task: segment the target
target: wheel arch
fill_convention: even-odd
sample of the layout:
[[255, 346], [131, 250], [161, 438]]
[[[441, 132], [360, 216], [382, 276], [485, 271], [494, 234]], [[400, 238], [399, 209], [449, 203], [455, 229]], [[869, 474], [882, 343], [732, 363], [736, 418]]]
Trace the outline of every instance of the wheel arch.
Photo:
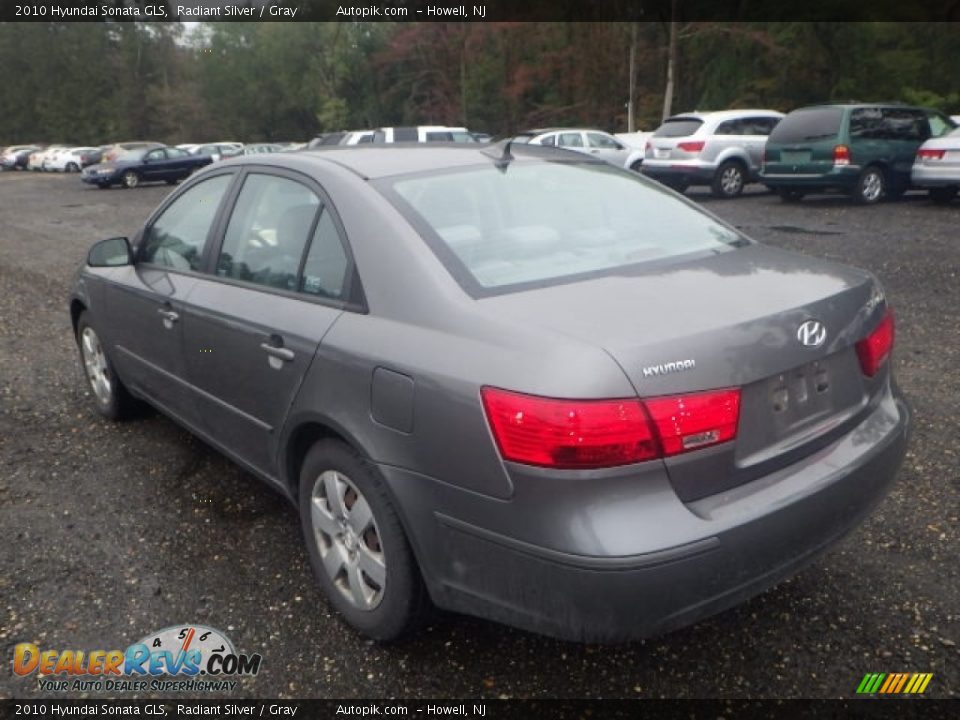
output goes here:
[[76, 339], [77, 335], [79, 319], [80, 315], [87, 310], [86, 304], [81, 300], [77, 298], [73, 298], [70, 303], [70, 315], [74, 338]]
[[370, 456], [359, 442], [340, 424], [326, 416], [312, 414], [296, 419], [285, 433], [280, 460], [281, 480], [285, 488], [295, 503], [297, 502], [301, 468], [306, 455], [315, 443], [324, 439], [332, 439], [342, 442], [357, 452], [365, 459], [370, 461]]

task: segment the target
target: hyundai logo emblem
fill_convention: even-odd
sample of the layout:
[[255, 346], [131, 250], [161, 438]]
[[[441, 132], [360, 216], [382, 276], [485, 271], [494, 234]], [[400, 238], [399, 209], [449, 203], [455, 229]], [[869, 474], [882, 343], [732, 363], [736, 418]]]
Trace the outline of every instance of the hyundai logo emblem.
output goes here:
[[801, 344], [807, 347], [818, 347], [823, 344], [826, 338], [826, 328], [820, 321], [814, 320], [808, 320], [799, 326], [797, 332], [797, 338]]

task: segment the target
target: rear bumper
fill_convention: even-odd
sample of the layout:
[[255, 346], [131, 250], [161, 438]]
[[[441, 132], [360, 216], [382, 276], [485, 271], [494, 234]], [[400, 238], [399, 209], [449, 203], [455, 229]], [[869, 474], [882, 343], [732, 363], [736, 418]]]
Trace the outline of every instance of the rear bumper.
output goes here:
[[[621, 493], [632, 484], [616, 484], [620, 497], [596, 497], [592, 507], [583, 507], [566, 518], [574, 547], [559, 548], [517, 537], [538, 523], [527, 507], [518, 513], [514, 501], [497, 503], [500, 516], [517, 514], [517, 532], [510, 534], [464, 517], [480, 497], [456, 497], [449, 486], [390, 467], [380, 467], [401, 508], [433, 600], [442, 607], [488, 618], [555, 637], [583, 641], [622, 641], [645, 637], [686, 625], [732, 606], [788, 577], [860, 523], [890, 488], [905, 452], [911, 415], [904, 400], [889, 390], [860, 425], [831, 445], [786, 468], [726, 492], [684, 504], [654, 488], [635, 488], [642, 501], [637, 506]], [[552, 496], [538, 498], [545, 515], [564, 505], [565, 487]], [[637, 552], [596, 554], [597, 544], [636, 548]], [[607, 503], [610, 523], [601, 524], [596, 509]], [[619, 534], [615, 540], [603, 537], [608, 531]], [[624, 526], [624, 514], [614, 508], [629, 507]], [[419, 486], [416, 498], [409, 489]]]
[[641, 167], [642, 174], [658, 181], [667, 183], [674, 182], [681, 182], [691, 185], [711, 184], [716, 171], [716, 165], [697, 162], [676, 161], [672, 162], [652, 159], [645, 159]]
[[918, 187], [960, 187], [960, 168], [955, 167], [947, 168], [924, 165], [913, 165], [911, 176], [912, 184]]
[[782, 188], [789, 188], [815, 190], [832, 189], [849, 192], [854, 189], [859, 178], [861, 170], [860, 166], [854, 165], [847, 166], [835, 166], [826, 173], [801, 173], [779, 172], [775, 169], [762, 169], [760, 173], [760, 182], [773, 189]]

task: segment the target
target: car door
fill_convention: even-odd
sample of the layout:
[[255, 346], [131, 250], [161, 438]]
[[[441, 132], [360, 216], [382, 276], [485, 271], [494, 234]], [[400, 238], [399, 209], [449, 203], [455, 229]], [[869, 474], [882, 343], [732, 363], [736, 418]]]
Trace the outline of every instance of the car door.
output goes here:
[[586, 138], [590, 153], [618, 167], [624, 167], [626, 162], [627, 156], [631, 153], [628, 148], [611, 136], [605, 133], [595, 132], [586, 132]]
[[107, 327], [106, 335], [111, 346], [111, 354], [120, 375], [133, 391], [145, 396], [162, 409], [190, 423], [195, 422], [196, 417], [188, 389], [183, 358], [183, 302], [196, 284], [199, 270], [203, 267], [214, 222], [234, 174], [223, 173], [204, 180], [171, 197], [146, 225], [137, 248], [137, 261], [134, 265], [115, 268], [105, 288]]
[[586, 152], [585, 144], [582, 133], [578, 131], [558, 132], [557, 139], [557, 145], [563, 148], [580, 152]]
[[190, 155], [181, 149], [177, 148], [166, 148], [167, 162], [165, 179], [174, 180], [179, 180], [189, 175], [192, 164]]
[[167, 157], [163, 148], [158, 148], [149, 151], [143, 156], [143, 160], [138, 172], [143, 180], [150, 181], [164, 180], [167, 166]]
[[[274, 476], [278, 433], [323, 336], [343, 311], [347, 266], [339, 224], [317, 184], [297, 174], [274, 169], [259, 168], [246, 172], [229, 217], [223, 224], [222, 241], [211, 274], [198, 281], [189, 298], [184, 342], [187, 371], [194, 388], [207, 435], [237, 459], [265, 475]], [[324, 272], [311, 269], [311, 256], [304, 256], [309, 246], [311, 253], [323, 252], [327, 260]]]

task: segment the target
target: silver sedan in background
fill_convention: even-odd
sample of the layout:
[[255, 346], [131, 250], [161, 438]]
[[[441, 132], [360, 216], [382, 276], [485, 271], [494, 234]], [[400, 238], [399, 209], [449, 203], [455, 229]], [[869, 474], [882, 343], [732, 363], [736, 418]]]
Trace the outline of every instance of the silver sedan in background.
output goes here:
[[957, 194], [960, 187], [960, 129], [956, 129], [947, 135], [928, 140], [918, 149], [912, 169], [911, 180], [915, 186], [928, 189], [930, 199], [937, 204], [948, 204]]

